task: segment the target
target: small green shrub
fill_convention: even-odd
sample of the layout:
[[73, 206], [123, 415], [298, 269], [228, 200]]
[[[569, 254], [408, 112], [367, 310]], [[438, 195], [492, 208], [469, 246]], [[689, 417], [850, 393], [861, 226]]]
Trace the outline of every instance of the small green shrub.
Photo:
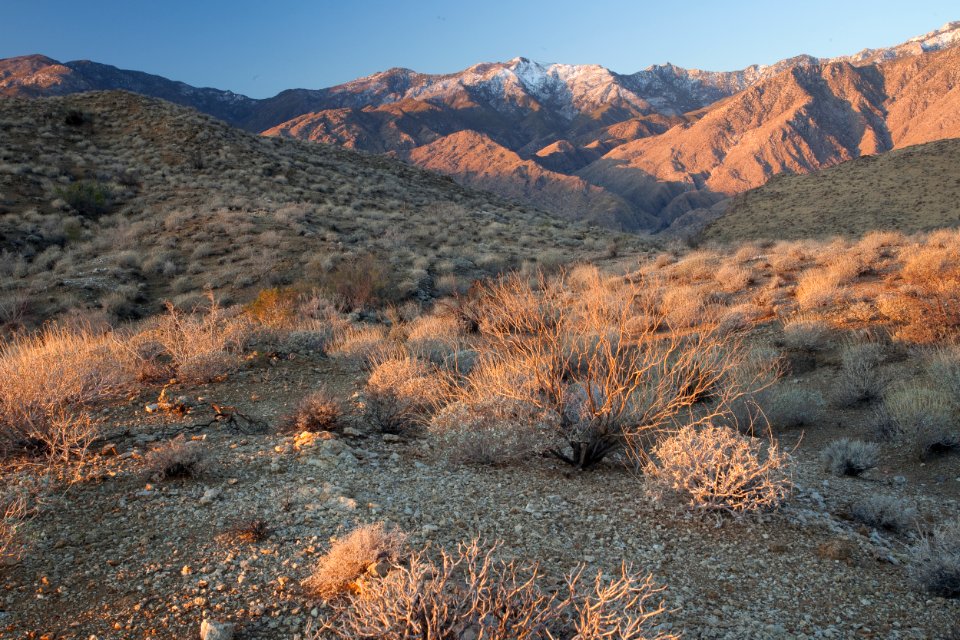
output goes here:
[[112, 205], [113, 195], [108, 187], [97, 182], [79, 181], [57, 190], [57, 194], [71, 207], [83, 216], [94, 217], [107, 213]]

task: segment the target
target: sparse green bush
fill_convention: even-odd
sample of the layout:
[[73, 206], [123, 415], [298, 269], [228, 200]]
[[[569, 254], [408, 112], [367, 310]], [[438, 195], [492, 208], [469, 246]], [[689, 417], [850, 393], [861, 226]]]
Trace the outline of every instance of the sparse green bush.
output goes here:
[[295, 289], [275, 287], [261, 290], [255, 299], [246, 306], [245, 310], [255, 321], [264, 326], [275, 328], [286, 328], [292, 325], [296, 320], [299, 293]]
[[500, 398], [482, 400], [462, 400], [449, 404], [438, 412], [429, 423], [429, 433], [439, 443], [442, 456], [454, 462], [465, 462], [489, 465], [500, 465], [520, 461], [549, 448], [553, 433], [535, 407], [518, 401]]
[[389, 269], [383, 260], [371, 254], [360, 254], [341, 261], [328, 271], [318, 274], [315, 284], [320, 290], [326, 293], [345, 311], [358, 310], [368, 308], [380, 302], [389, 301]]
[[876, 444], [843, 438], [828, 444], [821, 453], [821, 459], [825, 469], [836, 476], [858, 476], [877, 465], [879, 450]]
[[902, 534], [916, 527], [919, 520], [919, 515], [915, 506], [906, 500], [886, 495], [872, 495], [854, 504], [851, 509], [851, 514], [856, 520], [874, 528]]
[[106, 186], [97, 182], [79, 181], [57, 190], [57, 195], [81, 215], [89, 217], [96, 217], [107, 213], [112, 205], [113, 195], [110, 189]]

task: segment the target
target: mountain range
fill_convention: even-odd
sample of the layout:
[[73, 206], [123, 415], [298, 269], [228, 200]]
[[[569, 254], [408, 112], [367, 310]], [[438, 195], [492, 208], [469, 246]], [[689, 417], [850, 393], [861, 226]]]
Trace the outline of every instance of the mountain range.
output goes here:
[[323, 90], [291, 89], [262, 101], [222, 90], [195, 87], [156, 76], [87, 61], [60, 62], [38, 55], [0, 60], [0, 95], [36, 97], [118, 88], [186, 105], [253, 132], [326, 143], [395, 157], [451, 177], [466, 185], [488, 190], [560, 215], [623, 230], [658, 231], [698, 216], [716, 216], [731, 196], [759, 186], [778, 173], [808, 173], [858, 157], [960, 135], [960, 22], [953, 23], [897, 46], [828, 59], [801, 56], [731, 72], [709, 72], [659, 64], [633, 74], [619, 74], [598, 65], [541, 64], [521, 57], [502, 63], [480, 63], [458, 73], [434, 75], [396, 68]]

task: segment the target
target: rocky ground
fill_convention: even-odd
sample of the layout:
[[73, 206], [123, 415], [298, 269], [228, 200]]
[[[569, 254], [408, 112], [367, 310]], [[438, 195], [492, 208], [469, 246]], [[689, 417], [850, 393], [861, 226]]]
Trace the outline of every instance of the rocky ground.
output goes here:
[[[0, 638], [195, 638], [204, 618], [236, 622], [238, 639], [303, 638], [306, 626], [326, 610], [299, 587], [330, 539], [360, 523], [384, 521], [410, 532], [413, 546], [450, 546], [473, 537], [504, 541], [503, 554], [540, 562], [550, 576], [561, 576], [579, 563], [612, 571], [624, 560], [667, 585], [665, 625], [689, 638], [951, 638], [960, 635], [960, 601], [931, 597], [916, 588], [905, 571], [911, 538], [879, 533], [852, 522], [846, 514], [852, 501], [877, 492], [913, 498], [924, 516], [937, 522], [959, 514], [960, 466], [955, 458], [943, 458], [905, 474], [893, 457], [861, 479], [826, 477], [817, 460], [819, 434], [786, 433], [781, 438], [797, 457], [796, 494], [782, 511], [739, 521], [697, 520], [671, 504], [650, 499], [638, 475], [616, 464], [578, 475], [554, 460], [537, 459], [522, 467], [494, 469], [444, 466], [425, 441], [373, 433], [355, 416], [340, 433], [292, 434], [237, 428], [221, 421], [205, 428], [192, 428], [212, 415], [211, 404], [229, 405], [271, 423], [321, 382], [348, 399], [363, 380], [363, 373], [349, 362], [307, 353], [255, 360], [226, 382], [197, 388], [174, 385], [169, 392], [188, 396], [195, 408], [187, 415], [143, 410], [159, 393], [155, 388], [101, 414], [109, 433], [79, 480], [56, 494], [29, 525], [27, 552], [19, 562], [1, 568]], [[146, 475], [144, 456], [157, 442], [182, 432], [199, 441], [216, 463], [208, 474], [196, 479], [154, 482]], [[270, 532], [256, 543], [242, 535], [243, 525], [262, 518]], [[841, 419], [833, 416], [817, 429], [828, 431]]]

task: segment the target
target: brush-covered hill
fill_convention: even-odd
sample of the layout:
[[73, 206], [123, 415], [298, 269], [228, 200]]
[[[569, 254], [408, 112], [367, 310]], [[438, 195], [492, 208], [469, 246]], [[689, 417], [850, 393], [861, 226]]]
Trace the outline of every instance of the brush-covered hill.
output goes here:
[[125, 92], [94, 92], [55, 98], [0, 100], [0, 310], [3, 322], [43, 319], [67, 308], [100, 306], [117, 317], [135, 317], [155, 311], [165, 299], [188, 305], [209, 289], [227, 300], [245, 301], [267, 287], [330, 287], [364, 274], [389, 299], [422, 298], [467, 285], [472, 279], [528, 264], [547, 265], [604, 255], [616, 243], [636, 250], [641, 240], [575, 224], [458, 185], [449, 179], [388, 158], [366, 155], [325, 145], [258, 136], [178, 105]]
[[907, 233], [960, 225], [960, 179], [956, 170], [960, 165], [960, 139], [950, 139], [913, 146], [879, 155], [865, 156], [840, 165], [805, 175], [780, 174], [763, 186], [744, 193], [733, 199], [724, 216], [707, 227], [704, 238], [722, 241], [757, 239], [800, 239], [808, 237], [836, 235], [855, 236], [874, 230], [899, 230]]

